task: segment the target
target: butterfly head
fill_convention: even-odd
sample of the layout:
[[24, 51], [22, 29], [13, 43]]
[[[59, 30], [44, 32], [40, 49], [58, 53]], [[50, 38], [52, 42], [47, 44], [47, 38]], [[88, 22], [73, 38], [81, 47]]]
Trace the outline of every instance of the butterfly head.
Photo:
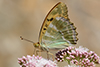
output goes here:
[[39, 48], [40, 44], [38, 41], [37, 43], [32, 44], [34, 45], [34, 47]]

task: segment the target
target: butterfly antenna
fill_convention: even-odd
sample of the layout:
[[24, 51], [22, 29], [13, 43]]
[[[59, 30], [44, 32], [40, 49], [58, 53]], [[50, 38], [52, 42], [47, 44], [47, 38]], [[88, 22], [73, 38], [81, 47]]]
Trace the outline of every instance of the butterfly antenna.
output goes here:
[[34, 42], [30, 40], [26, 39], [21, 36], [20, 35], [21, 40], [24, 40], [30, 42], [34, 44]]

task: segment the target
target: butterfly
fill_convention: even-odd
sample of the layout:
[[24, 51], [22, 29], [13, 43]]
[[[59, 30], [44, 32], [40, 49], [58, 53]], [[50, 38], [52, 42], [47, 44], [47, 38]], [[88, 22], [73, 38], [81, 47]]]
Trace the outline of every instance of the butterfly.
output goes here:
[[39, 42], [34, 44], [36, 48], [37, 47], [40, 47], [42, 51], [43, 50], [49, 51], [49, 49], [59, 49], [63, 48], [76, 44], [76, 43], [78, 39], [77, 37], [78, 33], [76, 32], [76, 28], [73, 24], [68, 17], [68, 12], [67, 8], [65, 4], [61, 2], [60, 2], [56, 4], [49, 12], [44, 20], [44, 21], [40, 30], [39, 37]]
[[39, 35], [39, 42], [35, 43], [32, 44], [37, 48], [38, 48], [43, 51], [47, 51], [48, 53], [49, 49], [61, 49], [69, 46], [74, 45], [76, 44], [78, 39], [77, 37], [78, 33], [76, 32], [76, 28], [73, 24], [68, 17], [68, 11], [66, 6], [67, 5], [61, 2], [60, 2], [56, 4], [49, 12], [44, 20], [44, 21], [41, 27]]

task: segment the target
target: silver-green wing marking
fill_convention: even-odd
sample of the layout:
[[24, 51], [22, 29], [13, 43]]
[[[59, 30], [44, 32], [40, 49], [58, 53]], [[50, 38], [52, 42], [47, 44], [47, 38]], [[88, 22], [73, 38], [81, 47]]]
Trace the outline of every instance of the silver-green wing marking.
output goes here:
[[74, 26], [72, 22], [71, 23], [68, 17], [68, 13], [67, 8], [65, 4], [61, 2], [60, 2], [56, 4], [50, 11], [47, 15], [44, 21], [40, 31], [39, 37], [39, 41], [41, 45], [42, 46], [46, 48], [54, 49], [57, 48], [64, 48], [71, 45], [76, 44], [77, 40], [78, 40], [77, 37], [76, 27]]

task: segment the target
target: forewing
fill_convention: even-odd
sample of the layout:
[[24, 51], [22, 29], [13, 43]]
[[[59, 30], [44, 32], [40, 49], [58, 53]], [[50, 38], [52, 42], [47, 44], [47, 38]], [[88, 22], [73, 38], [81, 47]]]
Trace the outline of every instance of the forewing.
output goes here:
[[40, 44], [48, 48], [63, 48], [67, 46], [69, 46], [73, 44], [76, 44], [77, 40], [78, 40], [77, 37], [76, 27], [72, 24], [74, 23], [71, 23], [68, 17], [68, 13], [67, 8], [65, 4], [61, 2], [60, 2], [56, 4], [50, 11], [47, 15], [45, 19], [41, 28], [39, 36], [39, 40]]

